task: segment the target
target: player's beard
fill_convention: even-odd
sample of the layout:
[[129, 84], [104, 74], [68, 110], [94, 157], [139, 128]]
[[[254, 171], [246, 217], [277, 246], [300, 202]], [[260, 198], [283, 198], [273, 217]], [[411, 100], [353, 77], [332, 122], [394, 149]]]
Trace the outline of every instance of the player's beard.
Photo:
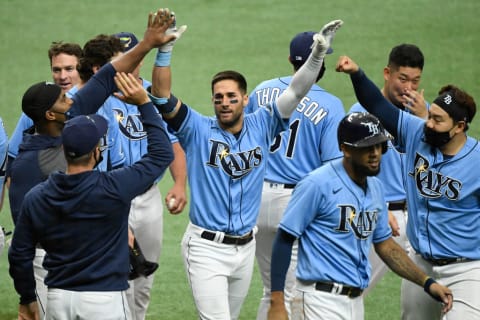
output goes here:
[[229, 120], [222, 120], [221, 116], [217, 114], [217, 118], [223, 128], [226, 129], [236, 126], [239, 122], [241, 118], [242, 114], [243, 113], [236, 114], [232, 113], [233, 117]]
[[363, 164], [356, 162], [357, 161], [352, 161], [352, 168], [354, 172], [355, 172], [357, 176], [377, 176], [380, 171], [380, 165], [375, 169], [369, 167]]

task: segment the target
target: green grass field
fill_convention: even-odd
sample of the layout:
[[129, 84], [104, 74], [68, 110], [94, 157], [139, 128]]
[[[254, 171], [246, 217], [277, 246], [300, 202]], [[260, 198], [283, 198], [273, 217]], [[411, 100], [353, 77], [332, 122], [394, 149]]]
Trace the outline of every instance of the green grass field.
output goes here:
[[[417, 44], [423, 50], [426, 60], [422, 84], [427, 100], [432, 101], [441, 85], [452, 83], [460, 86], [480, 101], [478, 55], [480, 45], [478, 41], [480, 2], [476, 0], [373, 0], [365, 1], [343, 0], [303, 0], [299, 1], [273, 0], [187, 0], [177, 1], [125, 0], [81, 1], [33, 0], [28, 1], [2, 0], [0, 14], [0, 98], [0, 114], [10, 135], [21, 112], [21, 98], [27, 87], [38, 81], [50, 79], [47, 49], [52, 41], [63, 41], [83, 43], [97, 34], [130, 31], [142, 36], [148, 12], [160, 7], [169, 7], [176, 12], [179, 23], [188, 25], [188, 30], [176, 45], [172, 58], [173, 92], [183, 100], [205, 114], [213, 114], [210, 98], [210, 77], [218, 71], [226, 69], [238, 70], [246, 76], [250, 90], [262, 80], [291, 73], [291, 69], [287, 61], [289, 40], [297, 33], [306, 30], [319, 30], [324, 23], [339, 18], [345, 21], [334, 42], [334, 53], [326, 59], [327, 73], [320, 85], [341, 98], [347, 110], [356, 101], [348, 76], [334, 72], [334, 66], [339, 55], [347, 54], [355, 60], [377, 84], [382, 85], [382, 71], [392, 46], [405, 42]], [[180, 242], [188, 217], [186, 210], [181, 216], [165, 216], [164, 247], [147, 319], [195, 319], [196, 315], [181, 261]], [[399, 299], [399, 278], [390, 272], [365, 301], [366, 320], [398, 319], [400, 314]], [[7, 258], [5, 252], [0, 258], [0, 319], [16, 319], [18, 298], [8, 274]], [[255, 272], [249, 295], [242, 310], [241, 320], [254, 319], [261, 291], [259, 274]], [[11, 230], [11, 219], [7, 201], [0, 215], [0, 224]], [[149, 80], [153, 58], [151, 53], [145, 60], [142, 75]], [[470, 134], [480, 138], [479, 115], [471, 127]], [[160, 186], [164, 193], [172, 183], [168, 176]]]

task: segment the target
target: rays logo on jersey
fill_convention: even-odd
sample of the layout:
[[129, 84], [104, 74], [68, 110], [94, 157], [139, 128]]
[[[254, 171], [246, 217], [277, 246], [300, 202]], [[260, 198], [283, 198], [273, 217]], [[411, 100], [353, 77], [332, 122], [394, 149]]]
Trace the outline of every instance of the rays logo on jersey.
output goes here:
[[421, 155], [417, 153], [415, 159], [413, 172], [409, 172], [409, 176], [414, 178], [418, 192], [423, 196], [430, 199], [439, 198], [443, 195], [450, 200], [457, 200], [459, 196], [462, 185], [460, 181], [444, 175], [437, 171], [430, 169], [430, 164], [428, 160]]
[[119, 128], [122, 134], [131, 140], [141, 140], [146, 138], [146, 131], [144, 131], [143, 125], [140, 119], [140, 114], [129, 114], [125, 117], [124, 113], [121, 109], [117, 109], [113, 109], [117, 120], [119, 124]]
[[210, 140], [211, 144], [210, 155], [209, 160], [206, 164], [209, 166], [218, 168], [221, 167], [225, 173], [226, 173], [234, 179], [238, 179], [243, 177], [248, 174], [251, 170], [260, 165], [263, 157], [259, 146], [251, 150], [234, 153], [230, 153], [229, 145], [221, 141]]
[[378, 211], [361, 211], [357, 213], [353, 205], [338, 205], [340, 216], [339, 226], [335, 230], [338, 232], [348, 232], [353, 231], [354, 235], [361, 240], [367, 239], [371, 235], [375, 228], [378, 218]]

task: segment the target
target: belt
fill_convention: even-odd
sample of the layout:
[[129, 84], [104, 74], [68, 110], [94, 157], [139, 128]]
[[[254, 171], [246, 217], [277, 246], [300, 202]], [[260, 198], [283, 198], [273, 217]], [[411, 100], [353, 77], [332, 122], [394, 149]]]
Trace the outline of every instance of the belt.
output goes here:
[[405, 200], [403, 201], [389, 202], [388, 205], [388, 209], [392, 211], [403, 210], [405, 210], [407, 206], [407, 204]]
[[470, 259], [466, 258], [448, 258], [438, 259], [428, 258], [424, 258], [425, 260], [429, 262], [433, 265], [438, 266], [443, 266], [448, 265], [453, 263], [457, 263], [470, 261]]
[[271, 188], [291, 189], [294, 189], [296, 185], [297, 184], [285, 184], [270, 182], [266, 181], [266, 182], [270, 187]]
[[359, 296], [363, 293], [362, 289], [356, 287], [352, 287], [336, 283], [324, 282], [316, 282], [315, 285], [315, 289], [319, 291], [321, 291], [342, 295], [346, 295], [351, 298], [355, 298]]
[[[224, 244], [239, 245], [244, 245], [248, 243], [253, 240], [253, 231], [250, 231], [250, 232], [243, 236], [230, 236], [225, 234], [222, 241], [220, 241]], [[215, 237], [216, 237], [216, 233], [214, 232], [206, 231], [206, 230], [201, 233], [201, 238], [212, 241], [214, 241]]]

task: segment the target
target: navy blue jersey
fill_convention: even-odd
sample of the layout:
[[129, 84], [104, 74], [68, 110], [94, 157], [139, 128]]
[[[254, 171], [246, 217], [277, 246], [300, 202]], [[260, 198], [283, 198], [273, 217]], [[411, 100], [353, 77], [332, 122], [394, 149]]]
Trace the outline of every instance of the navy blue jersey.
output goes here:
[[35, 299], [35, 282], [33, 274], [33, 260], [38, 242], [47, 252], [43, 265], [48, 272], [45, 283], [48, 287], [77, 291], [120, 291], [128, 288], [129, 252], [127, 243], [128, 217], [131, 200], [138, 195], [144, 193], [159, 175], [163, 173], [173, 159], [172, 148], [161, 122], [152, 104], [148, 103], [140, 107], [149, 142], [147, 154], [139, 161], [132, 166], [106, 172], [93, 170], [77, 174], [70, 175], [60, 172], [52, 173], [47, 180], [37, 185], [27, 193], [24, 200], [9, 253], [10, 271], [15, 287], [21, 298], [21, 304]]

